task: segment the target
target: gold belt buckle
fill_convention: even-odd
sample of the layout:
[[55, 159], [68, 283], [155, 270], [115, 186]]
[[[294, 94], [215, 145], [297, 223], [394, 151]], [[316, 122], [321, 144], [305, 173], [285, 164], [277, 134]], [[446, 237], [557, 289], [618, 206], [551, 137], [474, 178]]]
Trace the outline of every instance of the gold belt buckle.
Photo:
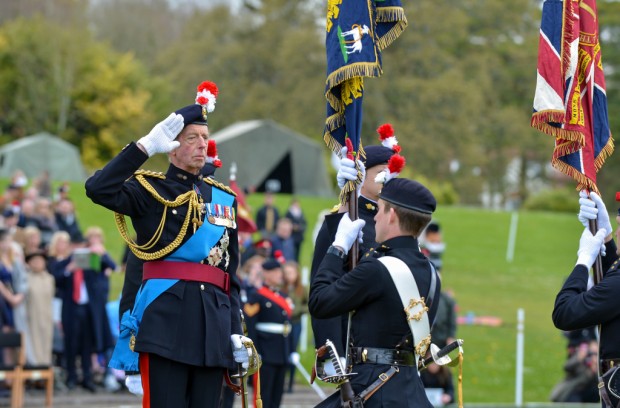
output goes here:
[[286, 337], [290, 334], [292, 326], [291, 325], [289, 322], [285, 322], [283, 325], [283, 336]]
[[362, 352], [362, 354], [361, 359], [362, 357], [362, 362], [366, 362], [368, 357], [368, 350], [364, 348]]
[[380, 374], [379, 375], [379, 379], [381, 379], [381, 381], [386, 382], [389, 378], [387, 374], [386, 373], [382, 373]]

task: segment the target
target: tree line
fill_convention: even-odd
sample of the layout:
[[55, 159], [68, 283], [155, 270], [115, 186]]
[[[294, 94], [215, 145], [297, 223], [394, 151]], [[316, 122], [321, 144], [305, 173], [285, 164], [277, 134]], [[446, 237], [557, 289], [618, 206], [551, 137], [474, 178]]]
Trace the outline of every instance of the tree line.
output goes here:
[[[45, 129], [81, 147], [84, 162], [93, 170], [109, 160], [127, 143], [138, 138], [174, 109], [191, 103], [196, 84], [206, 79], [215, 81], [221, 90], [216, 109], [209, 119], [212, 132], [241, 120], [269, 118], [322, 143], [325, 114], [324, 86], [326, 69], [324, 43], [325, 1], [245, 0], [234, 7], [225, 2], [171, 4], [164, 0], [6, 0], [0, 3], [0, 103], [4, 114], [0, 119], [0, 141], [4, 143]], [[516, 0], [509, 2], [482, 2], [475, 0], [423, 0], [403, 3], [410, 26], [383, 54], [383, 77], [365, 80], [363, 144], [377, 143], [375, 130], [381, 123], [392, 122], [408, 163], [408, 174], [451, 185], [462, 203], [478, 204], [481, 191], [522, 200], [537, 192], [536, 182], [575, 184], [548, 170], [554, 139], [530, 128], [541, 9], [539, 0]], [[607, 88], [612, 134], [620, 111], [618, 80], [620, 60], [620, 3], [599, 0], [603, 62], [607, 70]], [[614, 175], [620, 166], [613, 154], [600, 173], [599, 188], [609, 196], [620, 187]], [[507, 179], [507, 169], [517, 163], [518, 177]]]

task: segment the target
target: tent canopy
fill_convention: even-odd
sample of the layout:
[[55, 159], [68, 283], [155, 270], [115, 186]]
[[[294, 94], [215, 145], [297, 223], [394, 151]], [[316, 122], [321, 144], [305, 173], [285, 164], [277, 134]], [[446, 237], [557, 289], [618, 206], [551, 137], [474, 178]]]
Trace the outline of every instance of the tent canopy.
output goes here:
[[49, 133], [43, 132], [8, 143], [0, 147], [0, 177], [10, 178], [16, 170], [22, 170], [28, 178], [35, 178], [46, 170], [52, 180], [73, 181], [85, 181], [86, 173], [82, 164], [79, 151], [77, 147]]
[[325, 147], [271, 120], [252, 120], [237, 123], [218, 131], [211, 136], [217, 142], [218, 156], [223, 162], [222, 168], [218, 169], [215, 176], [218, 180], [227, 181], [230, 176], [230, 166], [234, 161], [237, 165], [237, 183], [243, 187], [253, 186], [260, 192], [267, 190], [277, 192], [300, 195], [321, 196], [328, 197], [334, 194], [329, 182], [325, 159]]

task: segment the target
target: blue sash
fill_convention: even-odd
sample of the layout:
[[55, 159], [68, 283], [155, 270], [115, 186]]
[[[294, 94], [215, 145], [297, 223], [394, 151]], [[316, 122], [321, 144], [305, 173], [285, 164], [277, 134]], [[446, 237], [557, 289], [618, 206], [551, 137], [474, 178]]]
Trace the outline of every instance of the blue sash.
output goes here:
[[[137, 294], [133, 309], [125, 311], [121, 319], [119, 337], [112, 356], [109, 362], [109, 367], [121, 370], [139, 372], [139, 353], [131, 350], [130, 345], [131, 339], [137, 337], [140, 323], [144, 312], [148, 305], [177, 282], [177, 279], [150, 279], [143, 283]], [[188, 239], [185, 243], [163, 260], [173, 262], [199, 262], [207, 257], [210, 251], [218, 242], [225, 231], [225, 227], [212, 224], [205, 219], [203, 225], [199, 227], [194, 235]], [[235, 197], [217, 188], [212, 188], [212, 203], [221, 204], [227, 206], [232, 206]]]

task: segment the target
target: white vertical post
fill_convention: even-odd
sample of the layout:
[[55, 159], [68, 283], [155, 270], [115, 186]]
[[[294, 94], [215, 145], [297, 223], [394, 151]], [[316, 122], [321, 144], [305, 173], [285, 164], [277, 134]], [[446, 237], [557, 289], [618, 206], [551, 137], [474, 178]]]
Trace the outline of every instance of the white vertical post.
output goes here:
[[524, 309], [520, 308], [517, 312], [517, 331], [516, 364], [515, 399], [515, 405], [520, 408], [523, 404], [523, 372], [524, 350], [524, 324], [525, 314]]
[[[308, 326], [309, 322], [307, 313], [302, 315], [301, 322], [301, 327], [302, 327], [300, 335], [299, 350], [301, 354], [307, 351], [308, 333]], [[308, 266], [304, 266], [302, 269], [301, 279], [302, 283], [305, 287], [309, 289], [309, 284], [310, 278], [309, 276], [310, 272]]]
[[518, 212], [513, 210], [512, 214], [508, 240], [506, 257], [506, 261], [510, 263], [513, 261], [516, 241], [516, 237], [518, 224]]

